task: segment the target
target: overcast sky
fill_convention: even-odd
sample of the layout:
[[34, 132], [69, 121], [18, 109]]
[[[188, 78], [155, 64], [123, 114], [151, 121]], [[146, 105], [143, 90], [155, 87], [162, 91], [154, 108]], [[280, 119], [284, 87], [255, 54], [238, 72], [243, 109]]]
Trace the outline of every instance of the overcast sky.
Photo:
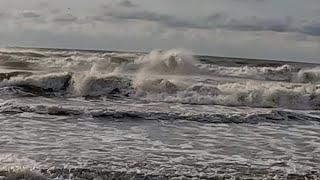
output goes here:
[[72, 48], [120, 50], [129, 50], [148, 51], [155, 49], [186, 48], [197, 54], [276, 59], [320, 62], [320, 0], [134, 0], [25, 0], [0, 0], [0, 46], [26, 46]]

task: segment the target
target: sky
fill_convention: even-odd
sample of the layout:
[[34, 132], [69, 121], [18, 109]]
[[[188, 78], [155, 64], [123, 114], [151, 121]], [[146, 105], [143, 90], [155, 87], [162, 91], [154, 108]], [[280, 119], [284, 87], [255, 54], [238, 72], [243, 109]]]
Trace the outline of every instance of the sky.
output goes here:
[[0, 46], [23, 46], [92, 49], [98, 49], [132, 51], [149, 51], [157, 49], [185, 48], [196, 54], [202, 54], [220, 56], [291, 60], [309, 62], [320, 62], [320, 0], [53, 0], [30, 0], [26, 1], [16, 0], [0, 0]]

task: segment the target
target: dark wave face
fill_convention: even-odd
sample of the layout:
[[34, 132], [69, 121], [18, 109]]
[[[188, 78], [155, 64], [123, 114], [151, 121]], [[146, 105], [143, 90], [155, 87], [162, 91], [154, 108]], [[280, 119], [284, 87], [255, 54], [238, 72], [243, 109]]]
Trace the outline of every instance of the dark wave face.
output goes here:
[[0, 175], [6, 179], [48, 179], [52, 178], [69, 179], [110, 179], [114, 178], [131, 179], [147, 178], [152, 179], [222, 179], [227, 178], [256, 179], [319, 179], [320, 149], [320, 65], [314, 64], [201, 56], [194, 56], [184, 50], [153, 51], [149, 53], [139, 53], [45, 49], [7, 48], [0, 51]]

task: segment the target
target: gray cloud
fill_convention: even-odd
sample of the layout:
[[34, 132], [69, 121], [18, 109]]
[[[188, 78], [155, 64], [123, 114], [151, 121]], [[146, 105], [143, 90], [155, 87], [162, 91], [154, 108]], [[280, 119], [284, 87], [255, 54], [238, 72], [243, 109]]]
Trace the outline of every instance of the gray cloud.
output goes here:
[[46, 8], [50, 7], [50, 5], [49, 1], [45, 2], [44, 0], [43, 2], [39, 2], [38, 7], [41, 8]]
[[206, 18], [207, 21], [212, 22], [216, 22], [227, 21], [225, 20], [229, 17], [224, 13], [214, 13], [210, 15]]
[[51, 9], [48, 11], [52, 14], [58, 14], [64, 12], [60, 9], [56, 8], [52, 9]]
[[[292, 32], [299, 33], [307, 35], [316, 36], [320, 36], [319, 24], [310, 23], [304, 25], [291, 17], [279, 18], [275, 19], [269, 18], [263, 18], [255, 16], [248, 17], [242, 18], [233, 18], [229, 16], [225, 13], [214, 13], [206, 17], [199, 19], [192, 20], [180, 18], [176, 16], [165, 14], [158, 13], [148, 10], [144, 9], [136, 4], [134, 4], [127, 0], [120, 3], [109, 6], [104, 6], [104, 10], [102, 14], [90, 18], [93, 20], [98, 21], [106, 21], [110, 20], [115, 21], [129, 21], [133, 20], [142, 21], [149, 21], [157, 23], [169, 28], [201, 29], [205, 30], [224, 29], [232, 31], [269, 31], [281, 33], [284, 32]], [[256, 1], [264, 1], [262, 0], [253, 0]]]
[[217, 27], [231, 30], [240, 31], [268, 31], [281, 32], [285, 32], [294, 31], [292, 23], [293, 23], [293, 19], [290, 17], [288, 17], [284, 19], [268, 19], [256, 17], [246, 17], [248, 18], [241, 19], [227, 18], [223, 18], [223, 21], [218, 24]]
[[140, 21], [148, 21], [157, 23], [165, 26], [169, 28], [187, 28], [204, 29], [209, 28], [208, 26], [200, 22], [190, 21], [187, 19], [178, 18], [178, 17], [171, 15], [158, 13], [148, 10], [144, 9], [138, 5], [134, 4], [129, 1], [122, 1], [122, 2], [114, 5], [108, 6], [104, 6], [103, 12], [102, 14], [91, 17], [92, 20], [99, 21], [105, 21], [109, 20], [120, 21], [129, 21], [133, 20]]
[[[193, 29], [208, 30], [223, 29], [231, 31], [268, 31], [280, 33], [287, 32], [291, 32], [314, 36], [320, 36], [320, 22], [313, 21], [308, 23], [299, 21], [290, 16], [278, 18], [267, 18], [256, 16], [249, 16], [240, 18], [236, 18], [222, 12], [213, 13], [205, 17], [196, 19], [190, 19], [174, 15], [164, 14], [144, 8], [138, 4], [128, 0], [103, 6], [102, 11], [94, 15], [84, 17], [64, 13], [59, 9], [55, 9], [48, 13], [39, 13], [35, 11], [24, 11], [5, 19], [15, 18], [17, 19], [26, 18], [30, 20], [34, 19], [37, 23], [41, 19], [41, 23], [45, 22], [50, 23], [56, 23], [64, 25], [73, 24], [92, 24], [95, 22], [100, 22], [104, 23], [113, 22], [146, 21], [155, 23], [161, 25], [166, 28], [177, 29]], [[0, 18], [8, 16], [5, 12], [0, 12]], [[262, 0], [236, 0], [239, 1], [264, 1]]]
[[57, 23], [66, 24], [74, 23], [78, 21], [79, 19], [79, 18], [71, 14], [61, 14], [59, 15], [58, 15], [52, 18], [52, 21]]
[[163, 21], [167, 21], [172, 18], [171, 16], [158, 14], [150, 11], [122, 11], [124, 12], [116, 11], [112, 10], [114, 9], [110, 9], [106, 12], [105, 16], [106, 15], [113, 18], [123, 20], [136, 20], [155, 21], [159, 21], [159, 22]]
[[246, 2], [250, 3], [255, 2], [264, 2], [267, 0], [234, 0], [232, 1], [239, 2]]
[[255, 17], [249, 17], [241, 19], [228, 18], [224, 15], [215, 15], [215, 21], [210, 21], [213, 18], [209, 18], [209, 19], [212, 28], [218, 28], [230, 30], [235, 31], [269, 31], [281, 33], [285, 32], [289, 32], [300, 33], [305, 35], [316, 36], [320, 36], [320, 23], [316, 22], [303, 23], [298, 21], [291, 17], [287, 17], [282, 19], [278, 18], [279, 19], [270, 19]]
[[314, 23], [316, 24], [311, 24], [303, 27], [300, 31], [302, 33], [315, 36], [320, 36], [320, 23]]
[[5, 12], [1, 12], [1, 9], [0, 11], [0, 18], [5, 18], [9, 16], [9, 14]]
[[19, 13], [20, 16], [24, 18], [37, 18], [41, 17], [41, 15], [35, 12], [30, 11], [27, 11]]
[[104, 6], [104, 8], [102, 16], [105, 16], [120, 20], [133, 20], [152, 21], [156, 21], [160, 22], [163, 21], [167, 21], [173, 18], [172, 16], [159, 14], [151, 11], [146, 10], [141, 8], [137, 5], [131, 6], [132, 3], [129, 1], [124, 1], [122, 2], [114, 5], [108, 6]]
[[0, 18], [5, 18], [7, 20], [24, 20], [22, 19], [38, 20], [38, 18], [42, 17], [42, 15], [36, 12], [32, 11], [19, 11], [17, 12], [0, 12]]
[[128, 0], [125, 0], [119, 3], [121, 6], [128, 7], [134, 7], [138, 6], [138, 5]]

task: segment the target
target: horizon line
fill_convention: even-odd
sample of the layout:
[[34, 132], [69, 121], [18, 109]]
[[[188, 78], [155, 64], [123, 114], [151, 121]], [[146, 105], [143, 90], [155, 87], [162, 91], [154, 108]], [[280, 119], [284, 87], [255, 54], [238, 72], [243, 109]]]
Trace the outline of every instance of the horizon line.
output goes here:
[[[85, 51], [90, 52], [88, 51], [103, 52], [109, 52], [128, 53], [136, 53], [147, 54], [151, 52], [151, 51], [128, 50], [118, 50], [98, 49], [93, 49], [65, 47], [47, 47], [29, 46], [6, 46], [3, 48], [8, 48], [27, 49], [33, 49], [46, 50], [44, 49], [50, 50], [48, 49], [55, 50], [68, 50], [81, 51]], [[235, 59], [242, 60], [247, 60], [252, 61], [256, 60], [261, 61], [271, 61], [281, 63], [296, 63], [313, 64], [320, 65], [320, 62], [314, 62], [317, 60], [311, 60], [311, 62], [307, 62], [295, 60], [289, 60], [291, 59], [286, 60], [282, 59], [272, 59], [262, 58], [258, 58], [235, 56], [212, 55], [207, 54], [196, 54], [196, 53], [191, 55], [198, 57], [206, 57], [223, 58], [227, 58], [230, 60], [237, 60]], [[174, 49], [176, 48], [172, 48], [170, 49]]]

